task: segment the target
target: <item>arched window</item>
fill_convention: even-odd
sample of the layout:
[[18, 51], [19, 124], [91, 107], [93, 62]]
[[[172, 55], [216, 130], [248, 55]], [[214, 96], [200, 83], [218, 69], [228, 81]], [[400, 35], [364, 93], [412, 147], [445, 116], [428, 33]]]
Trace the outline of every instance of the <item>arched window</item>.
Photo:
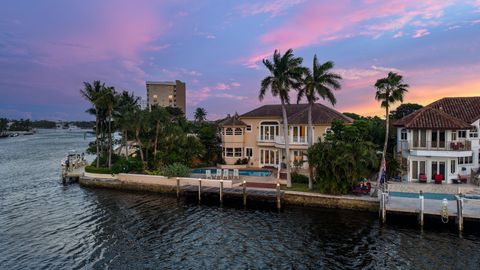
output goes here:
[[402, 141], [406, 141], [407, 139], [407, 131], [404, 127], [402, 130], [401, 128], [401, 139]]
[[232, 128], [227, 128], [225, 132], [226, 135], [233, 135], [233, 131]]
[[473, 138], [478, 138], [478, 130], [476, 126], [472, 126], [474, 127], [470, 130], [470, 137]]
[[236, 128], [234, 134], [235, 135], [242, 135], [242, 129], [240, 128]]

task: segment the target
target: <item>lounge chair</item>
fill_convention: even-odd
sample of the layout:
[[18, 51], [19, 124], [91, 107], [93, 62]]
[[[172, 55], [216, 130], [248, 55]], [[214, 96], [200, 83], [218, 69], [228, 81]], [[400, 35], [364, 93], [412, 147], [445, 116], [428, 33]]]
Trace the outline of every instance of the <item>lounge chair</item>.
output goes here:
[[435, 175], [434, 173], [434, 178], [435, 184], [442, 184], [443, 179], [443, 175], [436, 173]]
[[222, 179], [222, 170], [220, 169], [216, 169], [216, 179]]
[[427, 182], [427, 178], [425, 174], [421, 173], [419, 175], [419, 182], [421, 183], [425, 183]]
[[233, 172], [233, 179], [235, 179], [235, 178], [239, 180], [240, 179], [239, 170], [238, 169], [234, 169]]
[[205, 173], [205, 178], [208, 179], [214, 179], [212, 177], [211, 170], [206, 170]]
[[228, 181], [229, 177], [229, 170], [227, 169], [223, 169], [223, 179], [227, 179]]

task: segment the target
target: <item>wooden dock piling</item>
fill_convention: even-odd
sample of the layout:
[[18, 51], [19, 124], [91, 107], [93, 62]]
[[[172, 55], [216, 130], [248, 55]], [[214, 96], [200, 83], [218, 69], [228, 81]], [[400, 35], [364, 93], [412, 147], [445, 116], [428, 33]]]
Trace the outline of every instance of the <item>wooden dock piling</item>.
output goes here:
[[220, 204], [223, 204], [223, 180], [220, 180], [220, 185], [219, 196]]
[[246, 182], [244, 179], [243, 184], [243, 204], [245, 207], [247, 203], [247, 199], [246, 186]]
[[420, 202], [419, 209], [419, 223], [423, 228], [424, 222], [424, 198], [423, 193], [424, 192], [420, 191], [419, 196], [419, 204]]
[[463, 198], [459, 197], [461, 196], [456, 195], [457, 207], [457, 222], [459, 231], [462, 232], [463, 230], [463, 202], [464, 204]]
[[178, 176], [176, 179], [176, 189], [177, 199], [179, 198], [180, 194], [180, 180]]
[[201, 202], [201, 193], [202, 179], [199, 179], [198, 192], [198, 201]]
[[276, 195], [277, 205], [277, 209], [280, 210], [281, 208], [281, 204], [280, 189], [280, 185], [281, 184], [277, 183], [276, 188], [277, 192]]
[[386, 203], [387, 193], [383, 192], [381, 193], [380, 204], [380, 216], [383, 224], [384, 223], [386, 222]]

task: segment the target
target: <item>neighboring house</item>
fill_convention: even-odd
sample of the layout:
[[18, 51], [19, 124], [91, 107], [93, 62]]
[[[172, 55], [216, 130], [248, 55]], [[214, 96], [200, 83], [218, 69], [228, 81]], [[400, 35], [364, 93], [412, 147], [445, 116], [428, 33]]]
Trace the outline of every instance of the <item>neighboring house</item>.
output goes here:
[[401, 173], [406, 181], [417, 181], [421, 178], [425, 178], [429, 182], [434, 181], [435, 175], [447, 183], [452, 183], [452, 179], [457, 179], [461, 176], [469, 176], [472, 169], [476, 171], [480, 164], [479, 142], [480, 102], [480, 97], [459, 97], [455, 98], [443, 98], [393, 123], [397, 128], [397, 153], [402, 156], [402, 163], [406, 169]]
[[[283, 136], [282, 115], [281, 105], [264, 105], [242, 115], [227, 116], [227, 118], [220, 122], [222, 142], [222, 156], [227, 164], [234, 164], [239, 160], [248, 160], [248, 167], [273, 167], [278, 168], [285, 163], [285, 140]], [[308, 104], [291, 104], [287, 106], [287, 114], [289, 127], [290, 157], [291, 164], [305, 168], [309, 165], [307, 163], [306, 152], [308, 145], [307, 135], [308, 123], [308, 119], [307, 115], [308, 109]], [[332, 121], [337, 120], [343, 121], [350, 124], [353, 120], [332, 109], [320, 104], [315, 104], [312, 111], [313, 133], [314, 143], [323, 138], [326, 133], [329, 132]]]

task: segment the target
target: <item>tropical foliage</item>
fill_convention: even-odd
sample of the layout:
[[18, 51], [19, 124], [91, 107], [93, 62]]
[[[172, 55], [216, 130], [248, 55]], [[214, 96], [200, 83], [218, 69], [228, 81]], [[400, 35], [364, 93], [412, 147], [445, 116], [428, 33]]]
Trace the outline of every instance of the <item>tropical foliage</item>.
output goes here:
[[339, 121], [335, 121], [332, 125], [332, 133], [327, 135], [324, 141], [315, 143], [308, 151], [309, 165], [315, 167], [315, 176], [318, 190], [323, 193], [334, 194], [344, 194], [348, 193], [358, 180], [368, 177], [376, 167], [378, 163], [378, 158], [375, 151], [375, 146], [372, 142], [368, 141], [361, 128], [357, 125], [345, 125]]
[[393, 111], [391, 112], [390, 117], [393, 119], [400, 119], [422, 108], [423, 108], [423, 106], [419, 104], [411, 103], [404, 103], [399, 106]]
[[[313, 138], [312, 110], [314, 103], [318, 101], [320, 97], [335, 106], [336, 102], [336, 99], [333, 93], [334, 90], [339, 90], [341, 87], [340, 80], [343, 78], [338, 74], [334, 73], [330, 70], [334, 67], [334, 62], [328, 61], [322, 64], [319, 63], [316, 55], [314, 55], [312, 70], [305, 68], [304, 70], [305, 74], [302, 82], [302, 86], [298, 92], [297, 103], [304, 97], [307, 99], [308, 105], [308, 131], [307, 129], [308, 147], [312, 146], [313, 142]], [[313, 171], [310, 166], [309, 181], [309, 190], [313, 189]]]
[[[301, 66], [303, 59], [300, 57], [295, 57], [291, 48], [282, 55], [278, 50], [275, 50], [272, 60], [264, 59], [263, 63], [269, 72], [269, 75], [262, 80], [261, 83], [259, 95], [259, 100], [262, 101], [266, 94], [267, 90], [275, 97], [280, 99], [282, 108], [283, 124], [283, 134], [284, 138], [288, 138], [288, 122], [286, 109], [286, 105], [290, 103], [290, 98], [289, 93], [291, 89], [298, 90], [302, 87], [302, 78], [305, 73], [305, 68]], [[287, 172], [287, 187], [292, 187], [291, 178], [290, 171], [291, 173], [290, 162], [286, 162]], [[285, 155], [286, 161], [290, 161], [289, 144], [288, 140], [285, 140]]]
[[[91, 84], [85, 83], [81, 93], [92, 105], [88, 112], [96, 117], [96, 140], [89, 146], [89, 152], [97, 156], [95, 163], [97, 168], [106, 167], [115, 173], [133, 171], [159, 171], [173, 164], [178, 163], [190, 167], [215, 164], [221, 156], [220, 140], [216, 132], [217, 128], [215, 124], [204, 121], [195, 125], [189, 123], [181, 110], [177, 108], [152, 106], [148, 109], [142, 109], [139, 104], [139, 98], [126, 91], [119, 93], [113, 87], [109, 87], [99, 81], [95, 81]], [[114, 141], [113, 136], [114, 132], [118, 132], [120, 139]], [[119, 148], [114, 152], [112, 147], [118, 143]], [[202, 119], [206, 119], [206, 111], [205, 114]]]
[[[387, 149], [389, 139], [390, 121], [389, 122], [390, 117], [389, 110], [392, 105], [398, 102], [403, 102], [403, 98], [405, 94], [408, 90], [409, 85], [404, 82], [402, 76], [398, 74], [393, 72], [389, 72], [387, 77], [379, 79], [375, 84], [375, 88], [377, 89], [375, 96], [375, 99], [381, 102], [381, 107], [385, 109], [385, 116], [386, 120], [385, 127], [385, 136], [383, 149], [382, 154], [382, 160], [386, 159]], [[380, 167], [380, 170], [377, 182], [377, 187], [379, 186], [382, 173], [381, 174], [382, 169]]]

